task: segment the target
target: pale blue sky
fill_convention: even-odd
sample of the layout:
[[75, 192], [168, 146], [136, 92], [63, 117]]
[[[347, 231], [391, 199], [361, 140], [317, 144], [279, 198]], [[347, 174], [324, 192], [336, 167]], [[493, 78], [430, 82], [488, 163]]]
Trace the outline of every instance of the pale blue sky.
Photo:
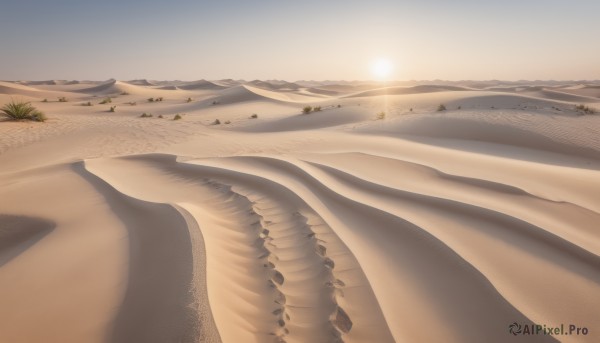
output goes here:
[[202, 78], [285, 79], [291, 81], [301, 79], [369, 79], [373, 77], [368, 66], [373, 59], [386, 57], [395, 65], [391, 79], [505, 79], [600, 79], [600, 0], [517, 0], [495, 1], [476, 0], [362, 1], [241, 1], [237, 0], [205, 1], [175, 0], [170, 1], [2, 0], [0, 14], [0, 79], [132, 79], [136, 78], [193, 80]]

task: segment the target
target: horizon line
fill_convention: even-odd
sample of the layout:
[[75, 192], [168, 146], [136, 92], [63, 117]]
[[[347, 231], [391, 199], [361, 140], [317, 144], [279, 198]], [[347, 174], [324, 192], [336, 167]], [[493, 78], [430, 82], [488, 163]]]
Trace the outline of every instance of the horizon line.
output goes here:
[[197, 79], [160, 79], [144, 78], [122, 79], [115, 78], [99, 79], [85, 79], [87, 78], [77, 79], [48, 78], [46, 79], [15, 79], [11, 80], [5, 79], [0, 79], [3, 82], [25, 82], [23, 81], [34, 82], [63, 81], [82, 81], [99, 82], [120, 81], [124, 82], [145, 80], [149, 81], [172, 82], [217, 81], [232, 80], [242, 82], [264, 81], [297, 82], [368, 82], [383, 83], [406, 82], [600, 82], [600, 79], [520, 79], [516, 80], [512, 79], [463, 79], [459, 80], [439, 79], [428, 79], [392, 80], [358, 79], [349, 80], [347, 79], [324, 79], [320, 80], [310, 79], [300, 79], [292, 81], [284, 79], [269, 78], [263, 79], [250, 79], [252, 80], [229, 78], [207, 79], [203, 78]]

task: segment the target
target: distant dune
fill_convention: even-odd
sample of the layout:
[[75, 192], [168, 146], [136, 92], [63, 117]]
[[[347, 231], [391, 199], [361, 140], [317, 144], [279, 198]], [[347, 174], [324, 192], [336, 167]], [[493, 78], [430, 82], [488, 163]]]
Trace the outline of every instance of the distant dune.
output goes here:
[[200, 81], [195, 81], [179, 85], [179, 88], [187, 90], [215, 90], [227, 88], [227, 86], [223, 86], [206, 80], [198, 80]]
[[254, 81], [247, 82], [246, 85], [248, 85], [269, 90], [297, 90], [301, 87], [300, 86], [294, 83], [286, 82], [280, 82], [282, 81], [276, 82], [271, 82], [256, 80], [252, 80]]
[[389, 87], [359, 92], [354, 94], [349, 95], [349, 97], [360, 97], [382, 95], [414, 94], [422, 93], [426, 93], [446, 91], [464, 91], [469, 89], [463, 87], [453, 86], [427, 85], [419, 85], [421, 86], [405, 87]]
[[137, 80], [133, 80], [127, 81], [125, 82], [133, 85], [144, 86], [153, 86], [154, 84], [145, 79], [141, 79]]

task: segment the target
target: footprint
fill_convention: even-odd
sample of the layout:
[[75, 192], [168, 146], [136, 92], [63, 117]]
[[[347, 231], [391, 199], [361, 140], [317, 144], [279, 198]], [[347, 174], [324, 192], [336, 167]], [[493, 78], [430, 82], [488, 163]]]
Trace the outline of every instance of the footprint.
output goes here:
[[323, 246], [319, 244], [316, 246], [316, 250], [319, 255], [323, 257], [326, 255], [326, 247]]
[[351, 329], [353, 324], [346, 312], [340, 307], [338, 305], [337, 312], [335, 318], [333, 322], [336, 328], [345, 333], [348, 333]]
[[284, 282], [284, 278], [282, 274], [279, 271], [275, 270], [274, 269], [274, 274], [272, 278], [274, 282], [275, 282], [280, 285], [282, 285]]

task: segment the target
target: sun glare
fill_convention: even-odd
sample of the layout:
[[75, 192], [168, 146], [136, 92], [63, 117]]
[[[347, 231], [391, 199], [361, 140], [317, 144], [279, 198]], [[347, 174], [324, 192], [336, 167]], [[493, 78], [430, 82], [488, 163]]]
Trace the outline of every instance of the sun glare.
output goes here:
[[374, 76], [379, 79], [385, 79], [389, 77], [393, 69], [393, 66], [391, 62], [387, 59], [383, 58], [381, 58], [374, 60], [371, 64], [371, 71]]

